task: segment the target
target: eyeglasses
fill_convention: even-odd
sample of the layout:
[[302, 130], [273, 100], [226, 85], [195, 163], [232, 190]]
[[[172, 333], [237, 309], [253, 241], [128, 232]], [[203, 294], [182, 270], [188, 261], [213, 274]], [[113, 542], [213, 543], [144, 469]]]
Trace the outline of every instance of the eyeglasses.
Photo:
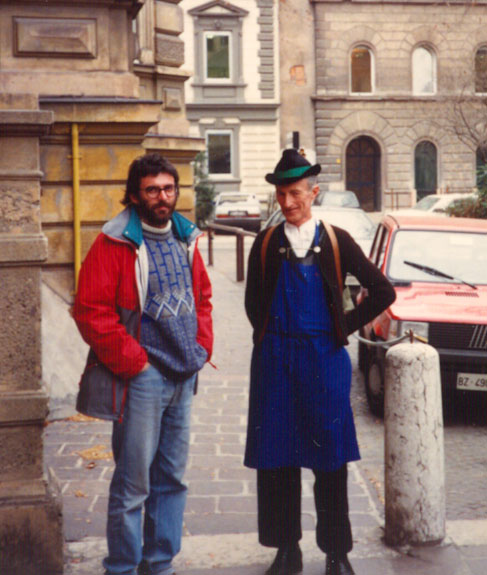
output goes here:
[[144, 192], [152, 199], [159, 197], [160, 193], [164, 191], [164, 195], [168, 198], [172, 198], [176, 193], [176, 185], [169, 184], [163, 187], [157, 186], [149, 186], [142, 190]]

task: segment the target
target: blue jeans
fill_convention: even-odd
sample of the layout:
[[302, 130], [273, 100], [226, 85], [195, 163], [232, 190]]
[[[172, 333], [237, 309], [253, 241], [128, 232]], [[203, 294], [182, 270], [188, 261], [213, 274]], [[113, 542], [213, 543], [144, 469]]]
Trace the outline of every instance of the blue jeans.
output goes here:
[[[116, 465], [110, 487], [107, 529], [108, 556], [103, 562], [107, 575], [135, 575], [139, 564], [143, 561], [146, 572], [152, 575], [168, 575], [172, 573], [171, 560], [180, 551], [183, 519], [187, 488], [182, 480], [186, 465], [189, 446], [190, 411], [196, 376], [181, 382], [174, 382], [165, 378], [155, 367], [151, 366], [131, 380], [123, 421], [114, 423], [112, 441], [113, 452]], [[145, 508], [142, 545], [142, 508]]]

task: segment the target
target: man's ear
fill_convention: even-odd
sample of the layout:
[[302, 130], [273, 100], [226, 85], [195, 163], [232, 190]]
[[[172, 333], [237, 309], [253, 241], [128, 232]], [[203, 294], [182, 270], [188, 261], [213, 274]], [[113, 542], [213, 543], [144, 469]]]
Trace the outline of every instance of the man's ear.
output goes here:
[[139, 197], [135, 194], [131, 193], [130, 196], [131, 203], [138, 205], [139, 203]]
[[313, 199], [315, 199], [318, 194], [320, 190], [319, 185], [317, 184], [315, 185], [314, 185], [311, 191], [313, 196]]

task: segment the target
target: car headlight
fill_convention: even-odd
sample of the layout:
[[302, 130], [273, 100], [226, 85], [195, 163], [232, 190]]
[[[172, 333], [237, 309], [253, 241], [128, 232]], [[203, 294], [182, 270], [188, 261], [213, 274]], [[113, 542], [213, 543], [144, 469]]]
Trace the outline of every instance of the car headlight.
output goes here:
[[[400, 337], [406, 334], [411, 330], [414, 334], [422, 338], [427, 342], [429, 335], [429, 324], [425, 322], [405, 321], [394, 321], [396, 325], [394, 330], [392, 328], [392, 324], [391, 327], [390, 334], [392, 337]], [[397, 332], [394, 336], [391, 335], [393, 331]]]

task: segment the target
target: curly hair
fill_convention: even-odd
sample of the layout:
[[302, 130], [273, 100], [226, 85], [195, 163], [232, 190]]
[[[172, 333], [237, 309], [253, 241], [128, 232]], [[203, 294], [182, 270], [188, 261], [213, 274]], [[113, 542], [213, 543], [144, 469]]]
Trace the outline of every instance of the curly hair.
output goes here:
[[170, 161], [156, 153], [151, 153], [137, 158], [130, 164], [126, 185], [125, 193], [121, 202], [124, 206], [132, 203], [131, 196], [138, 196], [139, 192], [141, 179], [149, 175], [155, 176], [161, 173], [166, 173], [174, 177], [176, 189], [176, 193], [179, 194], [179, 175], [176, 169]]

